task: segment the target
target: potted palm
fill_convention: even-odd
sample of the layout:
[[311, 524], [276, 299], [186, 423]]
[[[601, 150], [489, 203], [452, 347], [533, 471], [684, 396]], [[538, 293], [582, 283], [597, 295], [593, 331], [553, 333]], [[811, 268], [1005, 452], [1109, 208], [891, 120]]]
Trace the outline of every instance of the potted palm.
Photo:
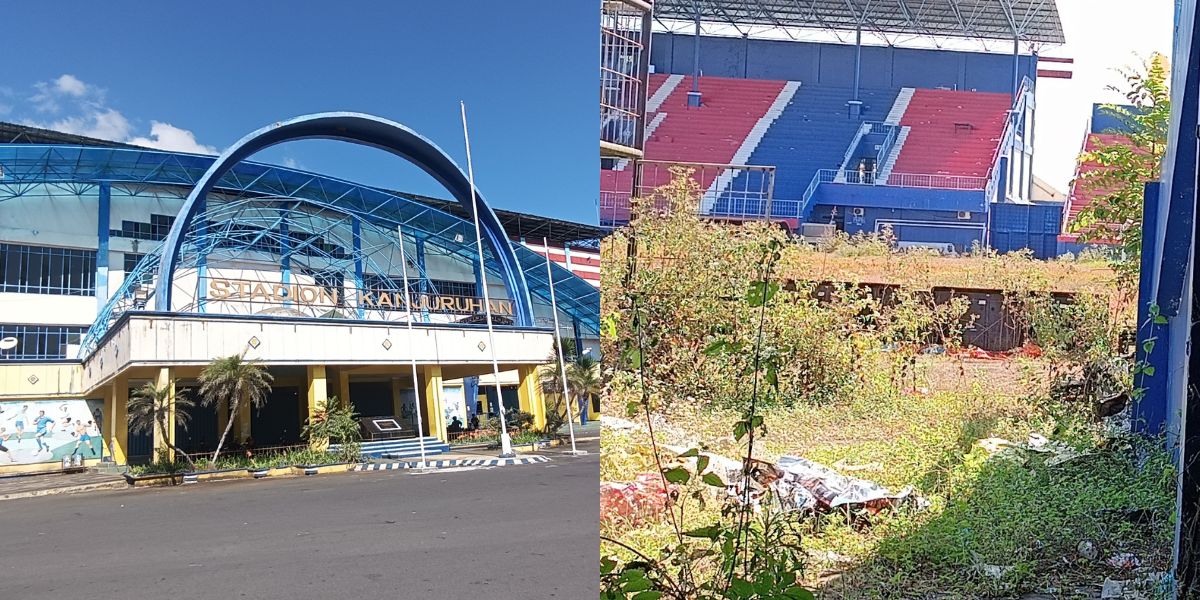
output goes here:
[[[174, 382], [158, 386], [148, 382], [131, 394], [127, 407], [127, 417], [130, 430], [136, 433], [150, 433], [174, 451], [175, 458], [169, 461], [165, 455], [159, 456], [152, 473], [137, 475], [125, 474], [129, 483], [174, 484], [183, 471], [183, 482], [189, 482], [189, 473], [193, 480], [196, 466], [189, 455], [172, 443], [167, 428], [174, 427], [186, 431], [190, 420], [190, 411], [195, 404], [185, 394], [177, 393], [174, 402], [174, 420], [171, 419], [171, 392]], [[187, 466], [187, 471], [181, 468], [180, 458]]]

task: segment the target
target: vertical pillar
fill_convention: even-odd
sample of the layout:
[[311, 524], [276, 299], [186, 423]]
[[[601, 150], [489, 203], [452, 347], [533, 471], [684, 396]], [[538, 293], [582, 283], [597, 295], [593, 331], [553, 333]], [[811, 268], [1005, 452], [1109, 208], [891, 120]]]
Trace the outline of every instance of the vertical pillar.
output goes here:
[[[426, 268], [426, 249], [424, 236], [416, 235], [412, 235], [415, 244], [417, 269], [419, 278], [419, 294], [422, 296], [428, 295], [431, 291], [429, 285]], [[421, 313], [421, 320], [426, 323], [430, 322], [430, 315], [427, 303], [420, 301]]]
[[447, 441], [446, 426], [444, 411], [444, 403], [442, 386], [443, 380], [440, 365], [428, 365], [423, 368], [424, 393], [422, 400], [424, 402], [427, 413], [425, 419], [425, 423], [428, 429], [428, 435], [435, 436], [443, 441]]
[[858, 101], [860, 97], [860, 79], [861, 71], [862, 41], [861, 37], [862, 31], [862, 18], [858, 18], [856, 29], [856, 48], [854, 72], [854, 83], [853, 100]]
[[128, 429], [127, 411], [129, 396], [128, 382], [127, 378], [118, 376], [112, 381], [110, 393], [105, 397], [109, 399], [106, 409], [106, 436], [110, 454], [114, 463], [119, 465], [127, 463]]
[[518, 387], [518, 397], [521, 410], [532, 415], [533, 419], [532, 428], [543, 432], [547, 423], [546, 410], [536, 366], [531, 364], [518, 367], [519, 382]]
[[[311, 365], [307, 367], [306, 406], [306, 420], [312, 417], [316, 411], [317, 403], [327, 399], [327, 388], [326, 367], [322, 365]], [[328, 441], [310, 440], [310, 446], [315, 449], [322, 448], [326, 445]]]
[[393, 410], [393, 415], [398, 416], [403, 415], [403, 400], [401, 392], [401, 380], [398, 378], [391, 378], [391, 390]]
[[349, 374], [346, 368], [338, 368], [338, 392], [339, 406], [351, 406], [349, 382]]
[[[201, 251], [197, 257], [197, 290], [196, 294], [197, 304], [201, 313], [206, 312], [207, 292], [207, 279], [206, 275], [207, 269], [207, 251]], [[198, 235], [202, 240], [207, 234], [207, 217], [198, 219], [193, 225]], [[202, 217], [206, 212], [206, 197], [202, 196], [197, 201], [196, 215]], [[163, 307], [159, 305], [158, 310], [171, 310], [170, 306]]]
[[[287, 216], [293, 206], [290, 205], [280, 209], [280, 231], [279, 235], [280, 243], [280, 255], [281, 283], [286, 287], [290, 283], [291, 265], [291, 244], [289, 226]], [[284, 306], [291, 306], [291, 300], [289, 297], [284, 300]]]
[[111, 187], [109, 182], [104, 181], [99, 183], [98, 223], [97, 227], [98, 243], [94, 288], [98, 312], [102, 311], [108, 300], [109, 252], [109, 232], [111, 208]]
[[362, 293], [364, 286], [361, 240], [361, 224], [360, 219], [356, 216], [352, 216], [352, 243], [354, 260], [355, 278], [355, 289], [357, 312], [357, 319], [364, 319], [364, 311], [361, 299], [358, 295]]
[[175, 382], [172, 369], [168, 367], [159, 368], [155, 381], [155, 386], [159, 388], [168, 387], [168, 394], [166, 420], [166, 439], [162, 439], [156, 424], [153, 433], [155, 460], [160, 456], [165, 456], [167, 460], [174, 460], [175, 456], [172, 447], [175, 441], [175, 434], [174, 427], [176, 416], [175, 399], [176, 395]]

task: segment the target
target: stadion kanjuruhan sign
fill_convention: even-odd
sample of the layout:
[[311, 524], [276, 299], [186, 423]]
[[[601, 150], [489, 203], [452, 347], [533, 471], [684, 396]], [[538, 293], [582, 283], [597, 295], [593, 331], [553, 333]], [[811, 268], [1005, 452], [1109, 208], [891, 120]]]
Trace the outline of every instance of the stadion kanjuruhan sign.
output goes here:
[[[452, 313], [484, 314], [484, 298], [450, 295], [406, 294], [401, 290], [356, 289], [354, 294], [344, 294], [341, 289], [317, 285], [267, 282], [220, 278], [209, 279], [207, 299], [211, 301], [238, 301], [261, 302], [281, 305], [291, 303], [301, 305], [327, 307], [349, 306], [370, 310], [404, 310]], [[512, 301], [505, 299], [490, 299], [491, 312], [497, 315], [512, 316], [514, 312]]]

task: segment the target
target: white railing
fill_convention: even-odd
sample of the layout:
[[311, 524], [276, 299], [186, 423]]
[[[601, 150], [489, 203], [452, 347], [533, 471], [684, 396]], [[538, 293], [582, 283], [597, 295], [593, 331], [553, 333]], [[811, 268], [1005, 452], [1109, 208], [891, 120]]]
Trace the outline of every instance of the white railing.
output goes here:
[[[656, 212], [665, 213], [673, 209], [671, 199], [659, 192], [659, 188], [670, 183], [674, 177], [673, 168], [680, 167], [690, 170], [690, 177], [702, 191], [696, 211], [701, 215], [741, 220], [796, 218], [800, 203], [796, 200], [781, 202], [773, 199], [775, 167], [762, 165], [697, 163], [681, 163], [666, 161], [638, 160], [633, 162], [639, 184], [634, 190], [634, 172], [624, 171], [622, 175], [602, 179], [599, 201], [599, 219], [601, 226], [612, 227], [624, 225], [631, 218], [633, 197], [640, 198], [651, 204]], [[713, 183], [723, 179], [730, 183], [719, 190]]]
[[1012, 146], [1016, 133], [1017, 122], [1023, 118], [1025, 108], [1033, 83], [1028, 77], [1024, 77], [1013, 105], [1006, 119], [1003, 131], [992, 158], [992, 170], [988, 177], [988, 182], [985, 189], [985, 201], [988, 205], [997, 199], [1000, 180], [1000, 158], [1004, 151]]

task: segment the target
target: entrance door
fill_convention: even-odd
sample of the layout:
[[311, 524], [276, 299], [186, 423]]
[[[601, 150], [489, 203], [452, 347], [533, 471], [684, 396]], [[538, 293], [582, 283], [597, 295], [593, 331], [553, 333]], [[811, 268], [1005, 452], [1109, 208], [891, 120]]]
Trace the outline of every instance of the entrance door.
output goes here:
[[277, 446], [299, 445], [301, 441], [299, 424], [301, 420], [298, 387], [278, 387], [272, 389], [265, 404], [258, 411], [252, 410], [251, 435], [257, 448]]

